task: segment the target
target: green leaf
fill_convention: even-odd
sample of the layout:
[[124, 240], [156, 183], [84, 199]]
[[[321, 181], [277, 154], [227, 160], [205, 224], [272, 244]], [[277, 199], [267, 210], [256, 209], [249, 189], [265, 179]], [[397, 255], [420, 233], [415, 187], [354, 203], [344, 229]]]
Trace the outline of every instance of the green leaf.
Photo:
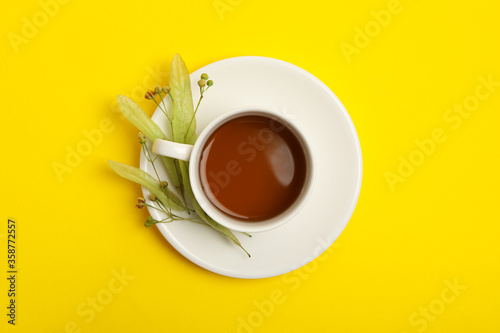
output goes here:
[[[145, 111], [130, 98], [126, 96], [120, 95], [117, 98], [120, 111], [138, 130], [142, 132], [152, 141], [156, 139], [161, 139], [168, 140], [167, 136], [162, 131], [158, 125], [151, 119]], [[181, 182], [180, 175], [178, 174], [174, 159], [169, 157], [161, 156], [164, 162], [171, 182], [177, 189], [181, 189]]]
[[167, 194], [161, 189], [159, 182], [146, 172], [139, 168], [134, 167], [130, 166], [114, 161], [109, 160], [108, 162], [112, 169], [119, 175], [124, 178], [139, 184], [145, 187], [159, 199], [165, 206], [177, 211], [184, 211], [185, 207], [183, 206], [181, 201], [174, 193], [167, 189]]
[[194, 118], [194, 111], [192, 97], [190, 77], [187, 67], [179, 54], [175, 54], [172, 60], [170, 70], [170, 78], [169, 85], [171, 89], [170, 94], [172, 101], [172, 114], [173, 136], [173, 141], [180, 143], [194, 144], [197, 138], [196, 133], [196, 121]]
[[167, 136], [163, 133], [159, 126], [153, 121], [145, 111], [130, 98], [126, 96], [120, 95], [116, 97], [117, 99], [120, 111], [130, 122], [142, 132], [151, 140], [158, 138], [168, 140]]

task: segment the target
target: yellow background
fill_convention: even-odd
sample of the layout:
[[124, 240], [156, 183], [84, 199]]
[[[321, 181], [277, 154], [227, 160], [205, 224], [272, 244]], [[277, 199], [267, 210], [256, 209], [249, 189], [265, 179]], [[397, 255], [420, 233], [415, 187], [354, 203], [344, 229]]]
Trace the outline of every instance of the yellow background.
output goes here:
[[[377, 30], [373, 14], [393, 7], [388, 1], [310, 1], [302, 2], [251, 0], [191, 1], [71, 1], [51, 10], [54, 15], [45, 21], [39, 1], [3, 2], [0, 9], [2, 161], [0, 166], [1, 196], [1, 332], [485, 332], [500, 332], [500, 264], [498, 190], [500, 183], [498, 174], [500, 86], [455, 129], [444, 118], [448, 109], [474, 95], [481, 76], [500, 82], [499, 1], [459, 1], [401, 0], [396, 14], [392, 14], [389, 23]], [[148, 213], [133, 208], [141, 188], [113, 175], [105, 161], [110, 158], [138, 166], [137, 131], [113, 110], [115, 95], [143, 93], [145, 88], [153, 88], [150, 71], [166, 70], [175, 52], [180, 52], [191, 71], [229, 56], [258, 55], [282, 59], [306, 69], [327, 84], [346, 106], [358, 131], [363, 152], [364, 172], [361, 194], [355, 213], [335, 245], [317, 261], [284, 277], [255, 280], [232, 279], [203, 270], [177, 253], [155, 228], [142, 227]], [[18, 315], [15, 328], [6, 323], [7, 296], [5, 235], [9, 216], [18, 223]], [[407, 178], [392, 189], [386, 178], [387, 172], [397, 173], [400, 155], [406, 159], [418, 149], [415, 140], [429, 139], [434, 128], [442, 128], [448, 137]], [[58, 181], [52, 162], [65, 163], [68, 145], [73, 150], [86, 139], [82, 131], [97, 130], [102, 119], [110, 119], [113, 129]], [[40, 26], [16, 48], [8, 37], [23, 35], [23, 16], [32, 23], [35, 18]], [[91, 317], [87, 301], [98, 296], [109, 302]], [[367, 45], [355, 39], [358, 29], [372, 28]], [[342, 42], [357, 47], [359, 51], [346, 58], [341, 49]], [[130, 278], [121, 287], [114, 276], [124, 270]], [[467, 288], [453, 293], [447, 285], [455, 282]], [[430, 307], [437, 314], [427, 318], [419, 313]], [[140, 104], [151, 114], [155, 106], [142, 100]], [[273, 302], [272, 295], [281, 295], [279, 304]]]

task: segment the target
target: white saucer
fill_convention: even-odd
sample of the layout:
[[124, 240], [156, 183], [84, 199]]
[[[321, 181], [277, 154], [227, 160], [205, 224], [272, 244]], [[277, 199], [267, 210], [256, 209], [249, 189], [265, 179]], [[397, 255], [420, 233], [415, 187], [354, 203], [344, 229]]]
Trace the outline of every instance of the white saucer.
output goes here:
[[[249, 56], [225, 59], [208, 65], [192, 73], [191, 78], [194, 103], [198, 102], [199, 94], [198, 81], [202, 73], [207, 73], [215, 84], [206, 93], [197, 114], [197, 130], [198, 134], [213, 119], [226, 111], [247, 105], [261, 105], [283, 110], [297, 122], [308, 136], [314, 149], [317, 167], [316, 180], [313, 191], [304, 209], [289, 222], [283, 226], [267, 232], [253, 234], [251, 238], [236, 231], [235, 234], [252, 257], [248, 258], [244, 252], [219, 233], [209, 227], [184, 221], [156, 225], [164, 236], [183, 256], [202, 267], [219, 274], [240, 278], [262, 278], [280, 275], [301, 267], [317, 257], [335, 241], [347, 224], [355, 208], [360, 190], [362, 174], [362, 161], [360, 145], [355, 128], [345, 108], [329, 88], [311, 74], [300, 68], [286, 62], [270, 58]], [[165, 118], [158, 108], [152, 118], [165, 130]], [[140, 167], [153, 175], [152, 168], [141, 154]], [[161, 178], [166, 176], [161, 162], [156, 162]], [[150, 214], [157, 219], [164, 218], [156, 210], [150, 209]], [[149, 192], [143, 188], [144, 196], [148, 196]]]

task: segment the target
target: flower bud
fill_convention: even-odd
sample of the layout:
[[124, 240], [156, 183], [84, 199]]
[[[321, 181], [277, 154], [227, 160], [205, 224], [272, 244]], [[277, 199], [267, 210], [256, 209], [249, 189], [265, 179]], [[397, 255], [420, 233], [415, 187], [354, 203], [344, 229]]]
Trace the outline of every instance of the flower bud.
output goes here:
[[168, 185], [169, 184], [165, 181], [161, 181], [160, 184], [160, 185], [162, 188], [166, 188]]
[[212, 80], [208, 80], [207, 82], [207, 86], [209, 87], [213, 85], [213, 81]]
[[201, 87], [205, 87], [207, 82], [206, 80], [202, 79], [201, 78], [198, 82], [198, 85]]
[[157, 199], [157, 198], [154, 194], [150, 194], [149, 197], [150, 200], [152, 201], [156, 201]]
[[138, 135], [139, 141], [142, 144], [146, 143], [146, 136], [141, 132], [140, 131]]
[[149, 216], [146, 221], [145, 220], [144, 226], [148, 228], [152, 225], [156, 223], [154, 219], [150, 216]]
[[171, 89], [170, 88], [169, 86], [164, 86], [163, 88], [163, 92], [167, 94], [169, 93]]
[[145, 202], [144, 198], [140, 198], [142, 197], [138, 198], [138, 201], [136, 205], [137, 208], [140, 209], [144, 208], [145, 204]]
[[155, 92], [158, 94], [161, 94], [163, 90], [162, 87], [158, 86], [155, 88]]
[[156, 93], [154, 91], [150, 90], [148, 90], [145, 95], [145, 98], [149, 100], [150, 99], [152, 99], [155, 95]]
[[201, 79], [207, 80], [208, 78], [208, 74], [204, 73], [201, 75]]

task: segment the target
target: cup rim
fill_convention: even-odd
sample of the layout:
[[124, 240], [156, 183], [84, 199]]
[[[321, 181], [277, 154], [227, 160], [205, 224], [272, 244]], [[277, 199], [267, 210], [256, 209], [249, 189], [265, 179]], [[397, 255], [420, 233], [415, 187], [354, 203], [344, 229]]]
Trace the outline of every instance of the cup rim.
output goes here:
[[[304, 206], [308, 200], [314, 186], [315, 166], [312, 146], [307, 136], [301, 128], [291, 119], [277, 109], [265, 106], [242, 106], [226, 112], [211, 121], [202, 131], [195, 143], [192, 151], [189, 165], [190, 183], [195, 197], [202, 209], [212, 218], [220, 224], [232, 230], [243, 232], [262, 232], [271, 230], [280, 227], [292, 219]], [[247, 115], [260, 115], [273, 116], [277, 118], [287, 126], [297, 137], [301, 143], [306, 157], [307, 166], [306, 169], [306, 180], [301, 192], [295, 202], [278, 215], [266, 220], [249, 222], [240, 220], [232, 217], [219, 210], [209, 199], [204, 192], [202, 188], [199, 171], [200, 156], [206, 142], [213, 132], [224, 123], [232, 119]]]

